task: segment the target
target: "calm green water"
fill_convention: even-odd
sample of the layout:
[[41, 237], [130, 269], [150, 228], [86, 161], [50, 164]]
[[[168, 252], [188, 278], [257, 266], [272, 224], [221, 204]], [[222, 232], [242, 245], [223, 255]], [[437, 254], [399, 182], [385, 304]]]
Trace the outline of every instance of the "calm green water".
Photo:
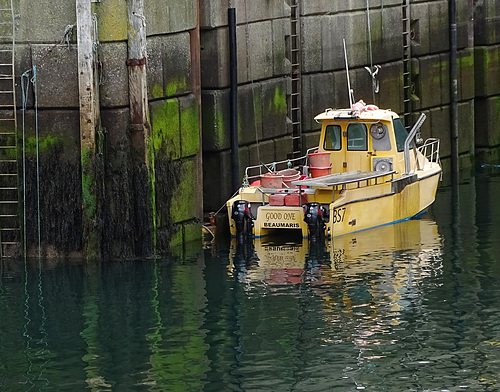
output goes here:
[[500, 169], [484, 168], [455, 192], [443, 186], [430, 212], [421, 219], [340, 238], [322, 248], [304, 243], [279, 243], [240, 248], [228, 244], [201, 250], [195, 255], [160, 261], [112, 262], [103, 263], [2, 261], [0, 292], [0, 391], [356, 391], [500, 391]]

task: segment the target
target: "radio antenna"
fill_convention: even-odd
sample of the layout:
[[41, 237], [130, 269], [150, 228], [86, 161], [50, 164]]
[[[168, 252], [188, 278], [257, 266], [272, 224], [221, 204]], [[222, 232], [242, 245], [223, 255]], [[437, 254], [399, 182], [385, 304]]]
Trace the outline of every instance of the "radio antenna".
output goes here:
[[354, 103], [354, 100], [353, 91], [351, 88], [350, 81], [348, 64], [347, 53], [346, 48], [345, 39], [343, 39], [343, 43], [345, 60], [346, 71], [348, 88], [348, 92], [350, 107], [352, 107]]

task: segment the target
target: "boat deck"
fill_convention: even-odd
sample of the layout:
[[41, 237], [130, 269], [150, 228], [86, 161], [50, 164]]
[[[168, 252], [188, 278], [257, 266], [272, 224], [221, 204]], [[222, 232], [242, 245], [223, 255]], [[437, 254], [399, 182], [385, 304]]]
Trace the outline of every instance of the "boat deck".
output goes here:
[[331, 187], [345, 185], [354, 183], [358, 183], [358, 187], [362, 182], [371, 180], [390, 175], [392, 180], [393, 175], [397, 171], [373, 171], [363, 172], [358, 170], [344, 173], [338, 173], [315, 178], [293, 181], [291, 185], [302, 187], [306, 186], [309, 187]]

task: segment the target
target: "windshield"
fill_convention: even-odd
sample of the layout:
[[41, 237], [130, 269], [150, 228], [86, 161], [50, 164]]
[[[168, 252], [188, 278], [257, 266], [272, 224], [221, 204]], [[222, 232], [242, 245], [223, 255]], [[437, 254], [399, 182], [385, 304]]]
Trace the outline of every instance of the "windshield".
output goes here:
[[406, 139], [408, 135], [408, 133], [400, 119], [401, 118], [395, 118], [393, 121], [396, 143], [398, 152], [402, 152], [404, 149], [404, 144]]

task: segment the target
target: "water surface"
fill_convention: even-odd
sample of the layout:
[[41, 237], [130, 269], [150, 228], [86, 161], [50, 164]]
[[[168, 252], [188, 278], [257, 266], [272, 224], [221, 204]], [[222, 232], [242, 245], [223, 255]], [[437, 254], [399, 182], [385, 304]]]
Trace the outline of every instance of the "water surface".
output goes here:
[[163, 260], [112, 261], [98, 264], [72, 261], [5, 260], [1, 262], [0, 297], [0, 391], [239, 391], [494, 391], [500, 389], [500, 226], [500, 170], [485, 167], [456, 191], [442, 186], [429, 213], [423, 218], [339, 238], [323, 246], [300, 242], [257, 243], [244, 247], [223, 243]]

